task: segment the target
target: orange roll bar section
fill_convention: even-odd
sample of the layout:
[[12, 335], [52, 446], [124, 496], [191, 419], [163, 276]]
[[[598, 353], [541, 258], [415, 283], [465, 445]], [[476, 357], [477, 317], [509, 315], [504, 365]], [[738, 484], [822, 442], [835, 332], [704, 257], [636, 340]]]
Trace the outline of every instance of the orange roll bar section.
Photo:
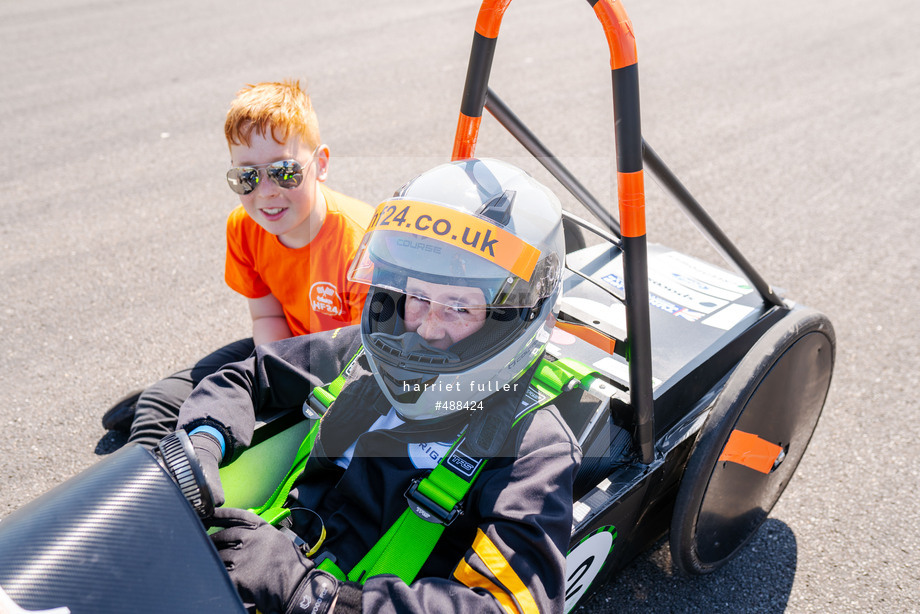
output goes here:
[[621, 2], [617, 0], [599, 0], [594, 6], [594, 11], [603, 26], [610, 50], [610, 64], [612, 69], [623, 68], [637, 63], [637, 54], [636, 41], [631, 22]]
[[481, 121], [481, 117], [471, 117], [460, 112], [452, 156], [452, 160], [460, 160], [473, 158], [477, 141], [479, 129]]
[[[632, 24], [621, 2], [617, 0], [599, 0], [594, 6], [594, 11], [602, 25], [610, 48], [610, 64], [613, 69], [620, 68], [637, 63], [637, 55], [636, 42]], [[482, 109], [479, 109], [479, 116], [474, 118], [460, 113], [454, 144], [452, 159], [456, 160], [474, 157]], [[482, 36], [491, 39], [497, 38], [505, 11], [512, 0], [483, 0], [476, 21], [475, 31]], [[484, 75], [484, 81], [488, 83], [488, 75]]]
[[484, 0], [480, 8], [476, 24], [475, 31], [486, 38], [497, 38], [504, 13], [511, 1], [512, 0]]
[[618, 188], [618, 195], [620, 218], [621, 232], [624, 237], [637, 237], [646, 235], [644, 180], [643, 171], [628, 173], [617, 172]]
[[[629, 380], [631, 403], [636, 411], [636, 435], [642, 464], [651, 464], [655, 457], [655, 426], [650, 337], [644, 181], [642, 167], [643, 154], [639, 112], [637, 48], [632, 24], [620, 0], [588, 0], [604, 30], [609, 45], [614, 95], [614, 128], [617, 153], [618, 196], [626, 293], [626, 313], [627, 335], [625, 352], [629, 365]], [[452, 155], [453, 160], [468, 159], [474, 157], [482, 113], [488, 94], [488, 83], [502, 18], [511, 0], [483, 0], [477, 19]], [[592, 336], [589, 341], [610, 352], [618, 344], [602, 336]], [[584, 330], [569, 326], [569, 332], [589, 336]]]

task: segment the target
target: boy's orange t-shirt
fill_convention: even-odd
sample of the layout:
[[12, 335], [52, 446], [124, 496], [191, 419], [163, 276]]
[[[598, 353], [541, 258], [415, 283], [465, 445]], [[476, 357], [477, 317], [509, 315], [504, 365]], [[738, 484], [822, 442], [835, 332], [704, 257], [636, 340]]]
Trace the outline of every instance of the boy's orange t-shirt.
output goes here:
[[321, 185], [327, 208], [326, 216], [318, 235], [306, 246], [296, 249], [284, 246], [276, 236], [266, 231], [249, 217], [241, 205], [232, 211], [227, 221], [227, 249], [225, 280], [230, 287], [247, 298], [260, 298], [272, 293], [281, 303], [290, 331], [296, 336], [340, 327], [359, 322], [368, 286], [347, 281], [347, 272], [373, 213], [369, 205], [336, 192]]

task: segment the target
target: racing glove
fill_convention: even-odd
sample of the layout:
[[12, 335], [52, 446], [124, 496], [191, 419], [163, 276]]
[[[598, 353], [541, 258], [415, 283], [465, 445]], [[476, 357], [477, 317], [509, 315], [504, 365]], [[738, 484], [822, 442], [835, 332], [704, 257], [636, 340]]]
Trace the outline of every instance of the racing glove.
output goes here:
[[216, 509], [210, 521], [212, 526], [224, 528], [210, 536], [221, 558], [242, 599], [249, 605], [255, 605], [260, 612], [294, 614], [330, 614], [334, 605], [336, 614], [361, 612], [361, 585], [350, 582], [341, 582], [327, 572], [315, 568], [313, 561], [306, 557], [290, 538], [250, 511], [231, 508]]
[[219, 466], [223, 456], [221, 443], [214, 434], [203, 430], [193, 431], [189, 439], [197, 456], [215, 507], [219, 506], [226, 502], [219, 475]]

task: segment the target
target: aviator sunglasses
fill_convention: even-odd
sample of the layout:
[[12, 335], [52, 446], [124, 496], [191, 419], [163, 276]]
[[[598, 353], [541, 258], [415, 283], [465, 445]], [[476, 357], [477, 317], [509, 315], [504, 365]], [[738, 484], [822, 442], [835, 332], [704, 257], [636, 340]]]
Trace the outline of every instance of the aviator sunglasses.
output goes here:
[[[262, 178], [263, 169], [269, 179], [282, 189], [293, 189], [299, 186], [303, 181], [305, 167], [295, 160], [289, 159], [265, 164], [230, 168], [226, 176], [230, 188], [237, 194], [246, 195], [255, 190]], [[315, 157], [310, 161], [311, 165]]]

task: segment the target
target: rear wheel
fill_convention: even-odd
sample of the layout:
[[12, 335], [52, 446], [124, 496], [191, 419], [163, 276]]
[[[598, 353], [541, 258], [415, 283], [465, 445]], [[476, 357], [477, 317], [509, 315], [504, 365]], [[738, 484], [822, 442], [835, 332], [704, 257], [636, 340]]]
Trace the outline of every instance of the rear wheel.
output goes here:
[[834, 360], [835, 339], [832, 326], [824, 315], [798, 307], [777, 323], [756, 343], [731, 374], [701, 430], [685, 470], [677, 496], [670, 530], [670, 545], [673, 561], [678, 570], [693, 575], [709, 573], [724, 565], [750, 540], [767, 516], [787, 485], [813, 434], [829, 388]]

